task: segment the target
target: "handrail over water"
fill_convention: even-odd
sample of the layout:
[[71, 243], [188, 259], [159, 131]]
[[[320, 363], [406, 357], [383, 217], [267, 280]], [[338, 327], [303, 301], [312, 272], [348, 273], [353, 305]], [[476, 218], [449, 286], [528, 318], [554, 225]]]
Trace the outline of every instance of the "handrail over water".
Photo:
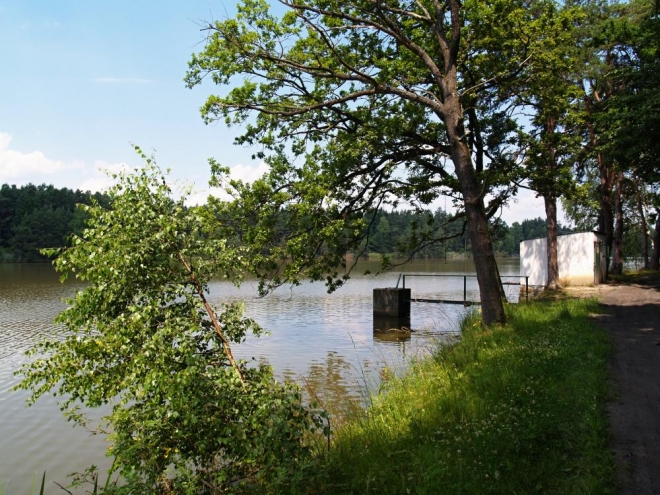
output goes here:
[[[407, 274], [400, 272], [397, 281], [396, 288], [399, 288], [399, 284], [402, 280], [402, 289], [406, 288], [405, 282], [407, 277], [463, 277], [463, 301], [449, 300], [423, 299], [411, 298], [411, 301], [420, 302], [450, 304], [463, 304], [464, 306], [479, 305], [481, 302], [471, 301], [467, 301], [467, 277], [476, 278], [476, 275], [460, 274]], [[529, 276], [525, 274], [525, 300], [528, 301], [529, 293]], [[507, 278], [517, 278], [519, 281], [524, 275], [505, 275], [500, 277], [500, 279]], [[522, 285], [520, 281], [516, 282], [505, 282], [501, 281], [501, 285]]]

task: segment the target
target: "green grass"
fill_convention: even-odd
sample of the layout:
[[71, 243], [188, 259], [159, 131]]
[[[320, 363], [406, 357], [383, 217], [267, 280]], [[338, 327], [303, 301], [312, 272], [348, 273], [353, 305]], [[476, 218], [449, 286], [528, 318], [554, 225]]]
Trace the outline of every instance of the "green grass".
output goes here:
[[477, 318], [464, 321], [463, 338], [457, 345], [440, 350], [434, 357], [416, 363], [405, 377], [392, 380], [364, 416], [348, 422], [337, 432], [330, 452], [318, 458], [320, 464], [313, 479], [303, 488], [293, 490], [307, 493], [402, 494], [613, 494], [614, 480], [614, 461], [607, 448], [607, 426], [604, 407], [608, 392], [606, 362], [611, 348], [606, 335], [591, 323], [588, 314], [599, 312], [595, 301], [563, 300], [508, 307], [509, 321], [506, 327], [483, 330]]
[[637, 283], [651, 283], [656, 284], [660, 282], [660, 272], [642, 269], [638, 269], [640, 270], [626, 271], [621, 275], [609, 275], [610, 280], [616, 283], [626, 284]]
[[614, 460], [609, 451], [605, 405], [608, 394], [606, 361], [611, 350], [607, 335], [590, 321], [589, 314], [601, 312], [593, 300], [566, 299], [542, 301], [508, 307], [509, 324], [483, 330], [477, 317], [464, 321], [461, 341], [413, 364], [409, 373], [401, 378], [392, 377], [364, 415], [349, 420], [336, 431], [329, 452], [320, 449], [308, 470], [291, 480], [292, 486], [265, 487], [259, 483], [253, 487], [261, 493], [352, 494], [431, 494], [435, 495], [530, 494], [613, 494], [615, 485]]

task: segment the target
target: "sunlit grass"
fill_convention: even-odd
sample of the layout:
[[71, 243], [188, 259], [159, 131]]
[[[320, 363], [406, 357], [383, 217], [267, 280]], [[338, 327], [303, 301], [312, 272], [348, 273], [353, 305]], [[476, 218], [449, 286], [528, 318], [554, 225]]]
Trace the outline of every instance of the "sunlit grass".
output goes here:
[[[289, 486], [268, 487], [258, 483], [244, 487], [272, 493], [343, 494], [533, 494], [614, 494], [614, 461], [607, 447], [607, 428], [605, 405], [608, 392], [606, 362], [611, 349], [606, 334], [590, 321], [589, 314], [600, 312], [596, 301], [569, 299], [508, 306], [509, 323], [504, 326], [483, 330], [477, 316], [469, 317], [464, 321], [461, 340], [413, 363], [406, 375], [388, 374], [382, 393], [374, 397], [370, 408], [335, 428], [329, 451], [325, 442], [321, 442], [316, 456]], [[0, 484], [0, 495], [7, 495]]]
[[588, 315], [599, 311], [594, 301], [569, 300], [510, 306], [507, 327], [484, 330], [475, 318], [465, 320], [461, 342], [413, 365], [410, 372], [403, 378], [392, 377], [384, 394], [379, 395], [364, 416], [349, 422], [337, 431], [332, 447], [314, 481], [305, 488], [313, 493], [443, 494], [612, 493], [614, 484], [613, 460], [607, 448], [607, 428], [604, 410], [607, 393], [606, 361], [610, 348], [606, 335], [589, 321]]

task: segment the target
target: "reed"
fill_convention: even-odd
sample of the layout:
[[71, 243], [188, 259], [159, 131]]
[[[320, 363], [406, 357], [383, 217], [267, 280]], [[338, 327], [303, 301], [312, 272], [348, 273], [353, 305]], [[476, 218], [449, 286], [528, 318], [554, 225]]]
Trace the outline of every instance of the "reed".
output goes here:
[[[44, 495], [45, 485], [46, 474], [45, 470], [42, 476], [39, 491], [39, 495]], [[33, 478], [30, 492], [30, 495], [34, 495], [36, 487], [36, 474]], [[6, 485], [0, 484], [0, 495], [10, 495], [6, 490]]]

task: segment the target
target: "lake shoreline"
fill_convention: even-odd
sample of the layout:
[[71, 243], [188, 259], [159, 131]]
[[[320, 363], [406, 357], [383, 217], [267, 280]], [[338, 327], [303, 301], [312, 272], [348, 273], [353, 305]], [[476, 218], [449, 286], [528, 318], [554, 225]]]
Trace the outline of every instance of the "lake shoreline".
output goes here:
[[607, 362], [611, 348], [605, 332], [592, 323], [591, 314], [599, 308], [594, 300], [540, 301], [507, 307], [509, 321], [506, 326], [482, 329], [478, 317], [467, 317], [462, 326], [463, 338], [455, 345], [443, 347], [430, 357], [420, 360], [401, 378], [392, 377], [386, 386], [386, 393], [374, 397], [372, 407], [336, 430], [331, 451], [318, 454], [317, 465], [302, 485], [316, 493], [437, 493], [441, 494], [522, 493], [542, 492], [565, 493], [612, 493], [615, 482], [613, 458], [608, 448], [608, 429], [605, 406], [609, 393], [607, 382]]

